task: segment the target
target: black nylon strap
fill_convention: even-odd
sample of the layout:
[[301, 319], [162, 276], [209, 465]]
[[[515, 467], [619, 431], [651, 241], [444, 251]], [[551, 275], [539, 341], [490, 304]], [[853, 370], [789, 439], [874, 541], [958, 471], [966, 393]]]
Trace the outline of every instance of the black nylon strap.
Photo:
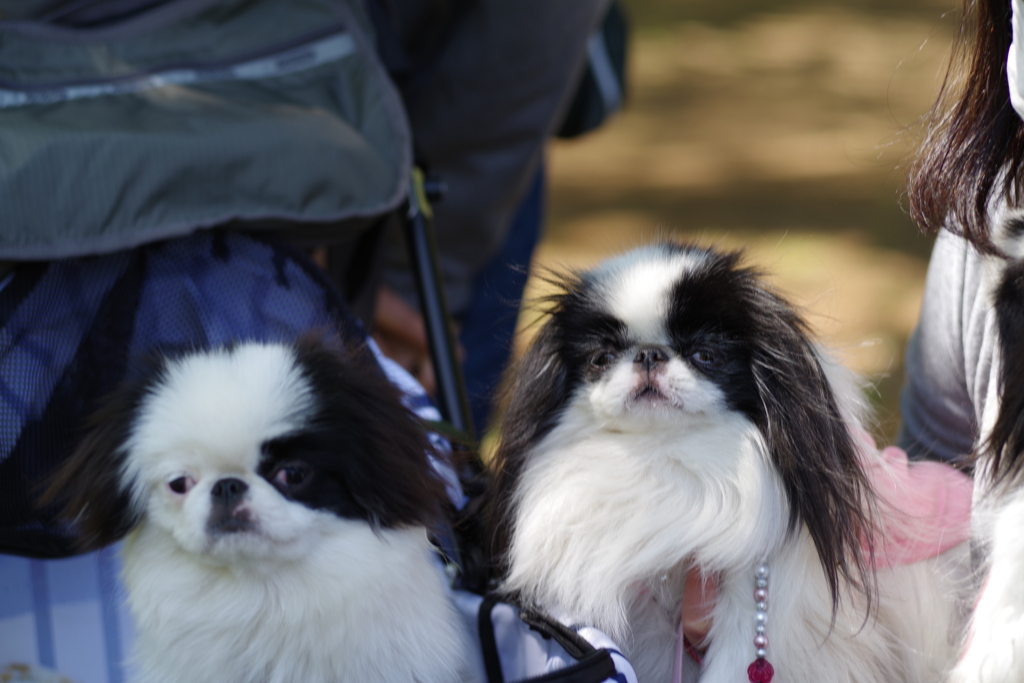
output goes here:
[[529, 679], [527, 683], [602, 683], [607, 680], [615, 677], [617, 672], [609, 650], [594, 650], [594, 651], [572, 666], [548, 673], [539, 677]]
[[596, 651], [592, 645], [575, 631], [561, 623], [540, 612], [534, 608], [521, 608], [520, 615], [522, 621], [547, 638], [553, 639], [561, 646], [575, 659], [582, 660]]
[[[571, 666], [536, 677], [521, 683], [601, 683], [616, 676], [617, 672], [610, 651], [603, 649], [597, 649], [575, 631], [533, 608], [520, 608], [520, 616], [523, 622], [546, 638], [552, 638], [571, 656], [578, 661]], [[500, 602], [494, 595], [488, 595], [483, 598], [478, 614], [478, 630], [484, 664], [488, 683], [505, 683], [491, 617], [493, 609]]]
[[504, 683], [504, 679], [497, 647], [491, 615], [494, 607], [499, 601], [493, 596], [489, 595], [484, 597], [478, 613], [478, 632], [481, 645], [481, 652], [484, 663], [488, 683]]

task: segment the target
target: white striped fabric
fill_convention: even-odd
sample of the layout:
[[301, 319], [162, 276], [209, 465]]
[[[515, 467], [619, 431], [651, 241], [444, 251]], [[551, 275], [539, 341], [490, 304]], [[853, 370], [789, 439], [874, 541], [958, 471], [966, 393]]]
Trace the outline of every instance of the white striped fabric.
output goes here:
[[133, 628], [118, 578], [120, 569], [116, 547], [68, 559], [47, 561], [0, 555], [0, 670], [11, 663], [40, 666], [59, 671], [77, 683], [121, 683], [125, 681], [124, 656], [130, 649]]

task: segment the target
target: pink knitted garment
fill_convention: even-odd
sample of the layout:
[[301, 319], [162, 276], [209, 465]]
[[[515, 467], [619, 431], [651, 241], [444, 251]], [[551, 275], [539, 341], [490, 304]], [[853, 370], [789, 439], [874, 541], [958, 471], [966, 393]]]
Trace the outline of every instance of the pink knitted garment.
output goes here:
[[[966, 474], [946, 464], [930, 461], [909, 462], [906, 452], [896, 447], [886, 447], [875, 457], [869, 452], [863, 460], [864, 468], [878, 496], [880, 536], [875, 538], [874, 565], [880, 568], [912, 563], [935, 556], [968, 539], [970, 531], [970, 517], [973, 482]], [[865, 434], [865, 440], [874, 452], [875, 447], [871, 437]]]

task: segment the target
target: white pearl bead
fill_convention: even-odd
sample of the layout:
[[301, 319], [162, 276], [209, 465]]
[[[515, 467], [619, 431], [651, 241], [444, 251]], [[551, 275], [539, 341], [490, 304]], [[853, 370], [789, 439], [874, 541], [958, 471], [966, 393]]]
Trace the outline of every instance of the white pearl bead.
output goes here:
[[767, 619], [768, 580], [769, 572], [767, 563], [763, 563], [755, 570], [755, 588], [754, 595], [757, 611], [755, 615], [755, 637], [753, 642], [756, 649], [756, 656], [758, 660], [764, 660], [767, 654], [766, 649], [769, 642], [765, 634]]

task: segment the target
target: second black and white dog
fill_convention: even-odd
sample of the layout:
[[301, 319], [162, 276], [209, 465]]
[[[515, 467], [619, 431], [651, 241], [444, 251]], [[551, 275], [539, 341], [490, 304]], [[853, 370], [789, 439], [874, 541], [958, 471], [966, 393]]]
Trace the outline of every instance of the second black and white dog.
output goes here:
[[86, 548], [96, 548], [126, 536], [123, 552], [124, 579], [137, 628], [137, 666], [143, 683], [448, 683], [464, 680], [467, 643], [427, 537], [447, 494], [429, 458], [433, 451], [422, 425], [400, 402], [397, 390], [385, 379], [368, 352], [345, 351], [311, 337], [292, 345], [251, 343], [154, 359], [148, 370], [114, 394], [94, 420], [81, 447], [58, 476], [50, 494], [67, 501], [67, 512], [79, 523]]
[[1024, 213], [1018, 210], [1003, 210], [994, 221], [993, 240], [1004, 254], [986, 256], [980, 281], [993, 311], [994, 328], [993, 377], [990, 381], [975, 450], [975, 494], [972, 515], [972, 539], [976, 573], [981, 589], [961, 659], [950, 676], [949, 683], [1015, 683], [1024, 679], [1024, 497]]
[[876, 455], [857, 439], [860, 394], [857, 386], [815, 346], [800, 315], [735, 254], [684, 245], [662, 244], [626, 253], [591, 271], [563, 276], [535, 342], [511, 374], [509, 403], [497, 453], [494, 534], [505, 590], [568, 621], [596, 626], [619, 641], [643, 683], [664, 683], [673, 673], [685, 573], [692, 568], [718, 578], [718, 592], [703, 670], [688, 660], [683, 679], [731, 682], [771, 679], [761, 660], [770, 662], [779, 681], [827, 683], [923, 682], [939, 680], [955, 658], [961, 616], [956, 594], [966, 562], [966, 543], [928, 561], [874, 571], [870, 539], [877, 539], [875, 499], [860, 459]]

